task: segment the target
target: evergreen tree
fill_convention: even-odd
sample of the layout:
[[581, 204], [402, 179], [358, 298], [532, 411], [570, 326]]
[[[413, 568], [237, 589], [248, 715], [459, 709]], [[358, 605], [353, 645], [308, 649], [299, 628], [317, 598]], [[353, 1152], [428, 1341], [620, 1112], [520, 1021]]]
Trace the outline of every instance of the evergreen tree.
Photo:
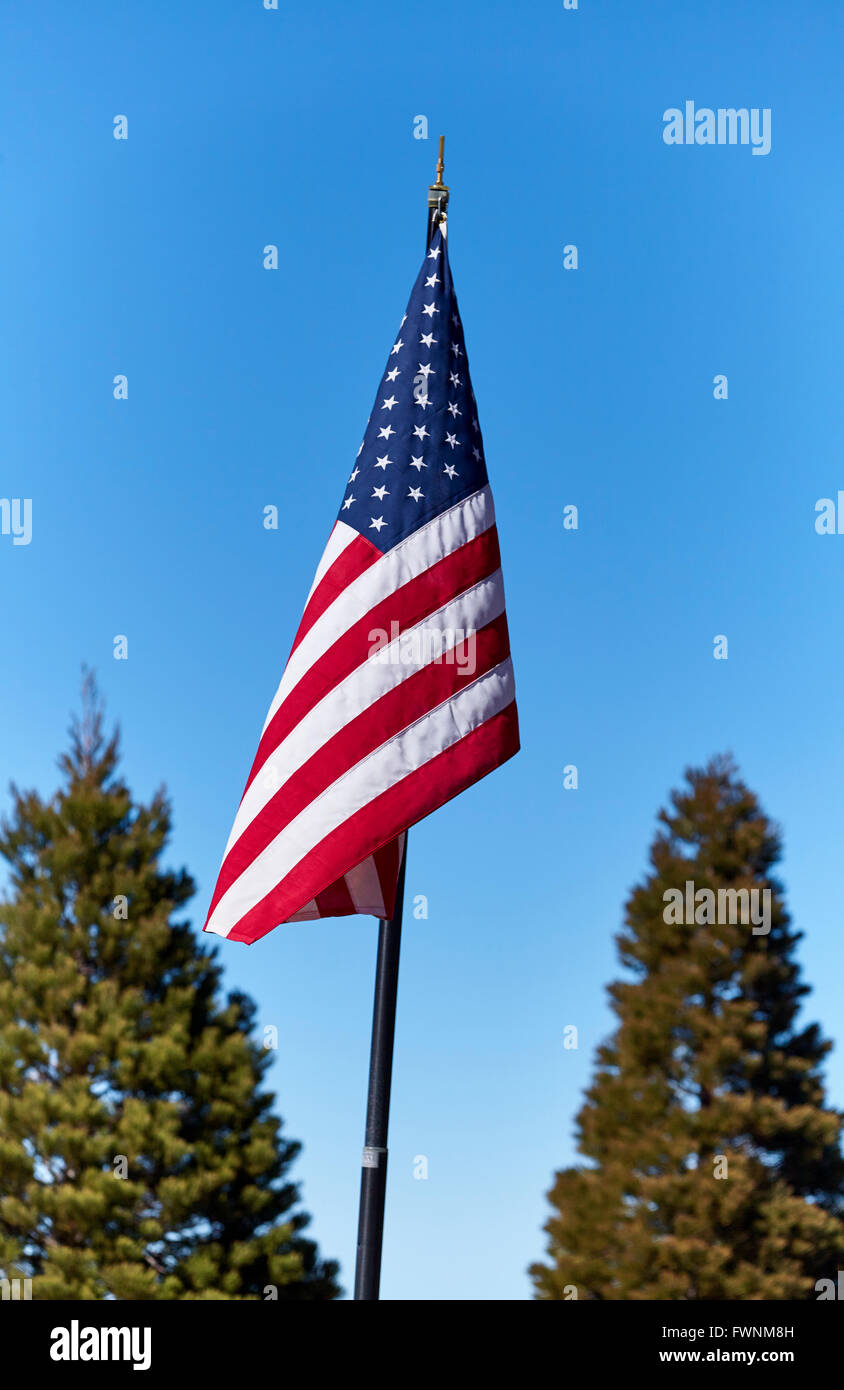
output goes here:
[[298, 1190], [285, 1175], [300, 1146], [282, 1137], [271, 1094], [261, 1088], [271, 1057], [252, 1040], [255, 1006], [240, 992], [221, 998], [217, 959], [185, 922], [170, 920], [194, 893], [189, 876], [160, 866], [172, 819], [163, 790], [147, 806], [136, 805], [118, 773], [118, 735], [106, 737], [93, 679], [85, 678], [82, 717], [72, 725], [70, 750], [60, 761], [64, 784], [50, 802], [12, 787], [13, 813], [0, 830], [0, 851], [10, 866], [10, 889], [0, 907], [0, 1278], [31, 1278], [34, 1299], [267, 1299], [321, 1299], [337, 1297], [336, 1264], [320, 1260], [315, 1245], [300, 1234], [309, 1218], [297, 1208]]
[[[625, 930], [616, 938], [622, 964], [634, 977], [608, 989], [619, 1024], [613, 1038], [598, 1049], [595, 1077], [577, 1119], [578, 1148], [590, 1164], [559, 1171], [550, 1194], [549, 1262], [531, 1267], [538, 1299], [692, 1300], [815, 1299], [814, 1283], [844, 1268], [844, 1172], [840, 1149], [841, 1115], [826, 1106], [820, 1066], [830, 1047], [814, 1024], [797, 1028], [796, 1015], [806, 992], [793, 954], [802, 934], [792, 930], [773, 868], [780, 856], [779, 836], [727, 757], [686, 773], [687, 785], [672, 797], [651, 850], [651, 871], [628, 899]], [[685, 900], [687, 880], [698, 890], [770, 889], [770, 929], [712, 920], [712, 903], [701, 893], [689, 922], [677, 923], [678, 889]], [[726, 896], [717, 918], [731, 915]]]

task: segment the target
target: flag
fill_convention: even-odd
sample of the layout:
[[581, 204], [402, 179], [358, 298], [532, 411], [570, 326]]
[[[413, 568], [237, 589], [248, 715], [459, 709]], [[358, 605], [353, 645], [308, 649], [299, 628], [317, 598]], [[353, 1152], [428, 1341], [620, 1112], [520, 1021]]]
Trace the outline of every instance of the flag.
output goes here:
[[514, 755], [520, 746], [495, 516], [443, 227], [436, 231], [409, 299], [338, 514], [313, 582], [287, 664], [264, 725], [259, 746], [225, 851], [204, 930], [249, 944], [284, 922], [355, 913], [392, 917], [406, 829]]

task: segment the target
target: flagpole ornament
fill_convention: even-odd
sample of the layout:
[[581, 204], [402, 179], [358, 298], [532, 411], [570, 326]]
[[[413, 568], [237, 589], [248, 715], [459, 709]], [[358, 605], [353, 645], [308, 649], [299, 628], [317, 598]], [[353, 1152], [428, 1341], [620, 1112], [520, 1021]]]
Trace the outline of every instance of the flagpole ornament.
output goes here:
[[442, 177], [444, 170], [444, 145], [445, 137], [441, 135], [439, 139], [439, 151], [436, 169], [436, 182], [428, 187], [428, 232], [426, 250], [430, 245], [435, 231], [440, 226], [445, 237], [447, 234], [447, 213], [450, 191], [449, 187], [443, 183]]

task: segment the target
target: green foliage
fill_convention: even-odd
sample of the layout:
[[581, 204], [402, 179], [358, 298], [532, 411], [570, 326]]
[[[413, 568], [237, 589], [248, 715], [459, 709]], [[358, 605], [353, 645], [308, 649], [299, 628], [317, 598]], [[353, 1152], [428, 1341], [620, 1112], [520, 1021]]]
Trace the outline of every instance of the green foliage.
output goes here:
[[50, 802], [12, 787], [13, 813], [0, 832], [0, 851], [11, 868], [7, 900], [0, 903], [0, 1277], [32, 1279], [35, 1299], [263, 1299], [274, 1285], [279, 1299], [331, 1299], [338, 1295], [335, 1263], [320, 1261], [315, 1245], [300, 1234], [309, 1217], [296, 1210], [298, 1190], [285, 1176], [300, 1147], [282, 1137], [271, 1094], [261, 1088], [270, 1055], [253, 1042], [254, 1006], [242, 993], [221, 998], [217, 957], [184, 921], [170, 921], [194, 893], [187, 873], [166, 871], [159, 862], [170, 831], [170, 808], [162, 791], [146, 806], [136, 805], [118, 774], [118, 734], [106, 739], [93, 681], [86, 678], [82, 720], [73, 722], [70, 751], [59, 760], [64, 783]]
[[[531, 1267], [539, 1299], [694, 1300], [801, 1299], [815, 1297], [814, 1282], [844, 1268], [844, 1169], [840, 1148], [841, 1115], [825, 1106], [820, 1066], [830, 1047], [814, 1024], [798, 1027], [795, 1019], [806, 990], [793, 955], [801, 934], [791, 930], [780, 887], [771, 872], [780, 855], [779, 836], [727, 758], [686, 773], [687, 784], [660, 815], [661, 827], [651, 849], [651, 871], [627, 902], [625, 930], [616, 938], [622, 964], [633, 978], [608, 990], [620, 1024], [611, 1040], [598, 1048], [596, 1073], [577, 1120], [578, 1148], [590, 1164], [559, 1171], [549, 1197], [554, 1212], [547, 1225], [549, 1262]], [[687, 880], [699, 889], [770, 888], [770, 933], [753, 934], [751, 924], [665, 921], [665, 890], [684, 890]]]

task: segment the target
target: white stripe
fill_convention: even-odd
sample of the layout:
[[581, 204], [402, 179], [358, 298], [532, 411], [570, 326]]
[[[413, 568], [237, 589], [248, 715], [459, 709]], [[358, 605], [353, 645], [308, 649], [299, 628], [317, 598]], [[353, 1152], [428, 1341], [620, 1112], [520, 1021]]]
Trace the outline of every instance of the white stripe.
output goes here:
[[442, 559], [487, 530], [494, 524], [494, 510], [490, 489], [486, 487], [433, 519], [393, 548], [350, 583], [311, 627], [299, 645], [291, 654], [264, 724], [264, 731], [284, 699], [314, 664], [353, 623], [361, 619], [380, 601]]
[[346, 873], [345, 880], [357, 913], [371, 914], [383, 918], [386, 912], [380, 880], [373, 855]]
[[284, 828], [265, 850], [252, 861], [219, 901], [205, 929], [224, 936], [296, 866], [325, 837], [386, 790], [395, 785], [437, 755], [458, 742], [508, 706], [514, 700], [514, 683], [511, 659], [507, 659], [429, 713], [342, 775]]
[[337, 520], [330, 535], [324, 552], [319, 564], [310, 590], [306, 602], [306, 606], [322, 578], [330, 567], [348, 546], [359, 534], [356, 530], [341, 520]]
[[[428, 634], [434, 639], [446, 633], [478, 631], [504, 612], [505, 601], [502, 574], [498, 570], [409, 629], [393, 642], [385, 645], [377, 656], [369, 658], [315, 704], [268, 758], [244, 794], [225, 850], [224, 859], [239, 837], [295, 771], [356, 716], [415, 673], [420, 667], [390, 660], [390, 655], [400, 653], [403, 641], [417, 640], [424, 652]], [[455, 642], [450, 641], [444, 650], [451, 650]]]

